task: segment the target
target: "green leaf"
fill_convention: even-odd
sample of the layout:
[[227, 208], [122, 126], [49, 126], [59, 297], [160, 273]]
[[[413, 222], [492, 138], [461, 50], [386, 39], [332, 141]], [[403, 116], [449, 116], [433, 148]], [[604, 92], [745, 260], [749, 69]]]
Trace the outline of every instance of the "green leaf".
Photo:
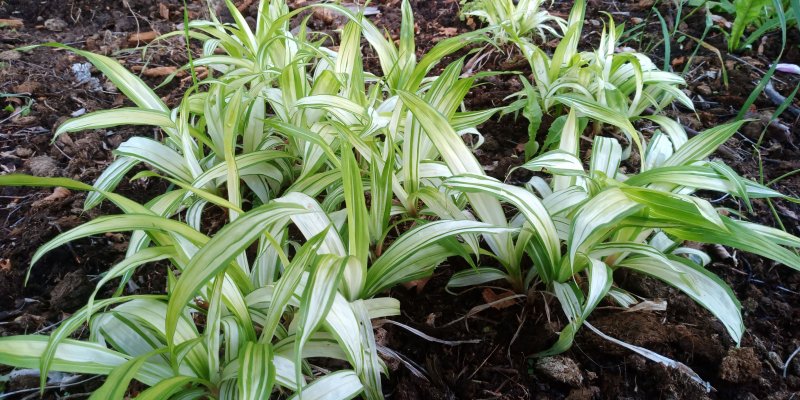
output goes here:
[[355, 300], [363, 287], [366, 276], [366, 271], [370, 253], [369, 215], [366, 205], [365, 192], [361, 176], [361, 171], [348, 144], [342, 150], [342, 166], [343, 186], [345, 201], [345, 209], [347, 213], [348, 254], [353, 257], [352, 262], [355, 268], [349, 268], [345, 273], [345, 280], [344, 295], [351, 300]]
[[241, 349], [239, 354], [238, 391], [239, 399], [246, 400], [255, 400], [266, 399], [270, 397], [275, 381], [276, 372], [273, 363], [273, 353], [271, 343], [263, 343], [247, 342]]
[[294, 215], [305, 211], [300, 205], [283, 202], [277, 200], [269, 204], [259, 207], [239, 216], [236, 220], [226, 225], [194, 255], [184, 270], [172, 291], [168, 308], [166, 326], [166, 338], [172, 349], [174, 346], [174, 338], [179, 316], [182, 310], [202, 287], [221, 271], [225, 268], [254, 241], [261, 235], [265, 227]]
[[729, 38], [728, 46], [728, 50], [732, 52], [739, 49], [739, 42], [744, 35], [745, 29], [749, 26], [758, 18], [770, 1], [771, 0], [734, 0], [734, 5], [736, 13]]
[[[617, 228], [621, 220], [642, 208], [643, 206], [630, 199], [627, 195], [617, 188], [611, 188], [602, 192], [587, 202], [579, 211], [572, 222], [568, 249], [570, 265], [574, 267], [577, 255], [586, 252], [594, 243], [607, 235], [609, 231]], [[558, 281], [563, 281], [566, 277], [571, 276], [573, 271], [561, 271]]]
[[621, 267], [629, 268], [652, 276], [681, 290], [714, 314], [718, 318], [722, 321], [728, 332], [738, 344], [741, 340], [744, 328], [741, 312], [741, 307], [732, 290], [718, 277], [701, 267], [682, 257], [668, 256], [670, 263], [665, 265], [663, 257], [655, 258], [643, 256], [633, 256], [619, 263]]
[[363, 391], [363, 386], [355, 372], [348, 370], [341, 370], [325, 375], [303, 388], [302, 394], [297, 393], [288, 399], [292, 400], [348, 400], [354, 398]]
[[158, 381], [158, 383], [140, 393], [134, 400], [159, 400], [172, 399], [176, 394], [184, 392], [187, 390], [186, 386], [192, 383], [202, 383], [203, 381], [197, 378], [186, 376], [176, 376]]
[[170, 117], [169, 113], [163, 111], [137, 108], [121, 108], [119, 109], [105, 110], [93, 112], [84, 116], [69, 120], [60, 125], [54, 135], [56, 137], [64, 133], [93, 129], [99, 129], [122, 125], [147, 125], [174, 129], [176, 126]]
[[[107, 375], [116, 367], [128, 361], [129, 357], [98, 344], [68, 339], [64, 339], [57, 347], [51, 363], [51, 370], [83, 374], [96, 374]], [[8, 365], [17, 368], [38, 368], [40, 359], [48, 345], [48, 337], [41, 335], [19, 335], [15, 336], [0, 337], [0, 364]], [[164, 378], [159, 375], [165, 371], [145, 368], [135, 374], [135, 379], [151, 386]]]
[[706, 158], [733, 135], [747, 120], [740, 120], [731, 123], [713, 127], [692, 138], [682, 146], [676, 150], [674, 154], [661, 165], [666, 167], [686, 165]]
[[167, 348], [162, 348], [131, 359], [113, 369], [101, 387], [92, 393], [90, 400], [124, 400], [127, 393], [130, 383], [147, 360], [153, 356], [159, 354], [166, 352]]
[[400, 283], [427, 276], [431, 272], [431, 268], [454, 253], [436, 242], [461, 234], [472, 233], [479, 233], [494, 234], [513, 231], [508, 228], [500, 228], [484, 223], [466, 220], [455, 221], [445, 220], [432, 222], [419, 226], [404, 233], [376, 260], [368, 271], [366, 285], [361, 297], [368, 298], [373, 296], [381, 291]]

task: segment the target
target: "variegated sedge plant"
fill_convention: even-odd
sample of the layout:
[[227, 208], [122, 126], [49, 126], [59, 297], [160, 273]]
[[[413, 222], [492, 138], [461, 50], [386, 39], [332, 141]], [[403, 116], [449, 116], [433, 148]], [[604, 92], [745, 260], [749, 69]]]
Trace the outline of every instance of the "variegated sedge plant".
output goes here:
[[568, 114], [558, 148], [528, 161], [522, 168], [551, 175], [549, 181], [536, 175], [525, 190], [482, 175], [460, 175], [445, 180], [445, 186], [464, 193], [490, 193], [513, 205], [520, 213], [511, 219], [512, 226], [522, 227], [515, 243], [515, 255], [532, 259], [533, 267], [527, 271], [518, 270], [518, 262], [504, 270], [485, 268], [460, 272], [451, 279], [449, 286], [454, 288], [504, 279], [520, 292], [540, 286], [556, 295], [570, 323], [562, 331], [558, 341], [541, 355], [557, 354], [568, 349], [577, 330], [603, 298], [610, 297], [626, 308], [637, 301], [634, 297], [613, 286], [613, 271], [624, 268], [654, 277], [684, 292], [716, 316], [736, 343], [740, 342], [744, 329], [740, 304], [727, 284], [704, 267], [711, 259], [699, 250], [680, 246], [686, 241], [721, 244], [757, 254], [800, 270], [800, 257], [790, 249], [800, 247], [800, 239], [783, 231], [728, 216], [726, 211], [693, 194], [698, 190], [710, 190], [737, 197], [746, 203], [755, 198], [787, 198], [778, 192], [741, 177], [724, 163], [706, 159], [743, 124], [738, 122], [712, 128], [689, 140], [676, 122], [669, 134], [657, 132], [646, 145], [648, 161], [639, 166], [639, 173], [624, 174], [620, 169], [624, 151], [616, 138], [598, 136], [594, 138], [588, 171], [580, 160], [581, 124], [573, 108]]
[[[448, 135], [431, 141], [461, 140], [456, 131], [474, 132], [474, 126], [495, 111], [472, 113], [456, 111], [474, 79], [459, 79], [462, 61], [447, 69], [442, 77], [425, 79], [436, 62], [472, 41], [476, 36], [443, 42], [419, 62], [414, 59], [411, 9], [404, 3], [404, 36], [399, 49], [378, 34], [376, 28], [355, 14], [343, 33], [338, 55], [290, 34], [285, 4], [275, 0], [260, 12], [257, 34], [252, 34], [229, 2], [236, 26], [224, 26], [216, 22], [189, 24], [196, 38], [205, 40], [204, 55], [189, 66], [205, 65], [217, 72], [191, 88], [177, 109], [169, 110], [145, 84], [109, 58], [73, 49], [103, 71], [138, 107], [97, 112], [63, 124], [56, 134], [134, 123], [159, 127], [166, 135], [164, 143], [136, 137], [120, 146], [117, 159], [93, 186], [65, 179], [45, 179], [17, 175], [0, 177], [0, 185], [61, 186], [90, 192], [87, 209], [107, 197], [125, 214], [99, 218], [54, 238], [35, 253], [33, 264], [47, 251], [72, 240], [105, 232], [133, 231], [126, 258], [106, 272], [88, 306], [74, 315], [51, 336], [24, 336], [0, 339], [0, 363], [41, 370], [43, 386], [49, 370], [109, 375], [95, 398], [123, 398], [132, 379], [151, 387], [138, 395], [142, 398], [188, 397], [267, 398], [274, 390], [295, 391], [309, 398], [382, 398], [380, 375], [383, 369], [369, 319], [398, 314], [399, 306], [395, 300], [370, 298], [397, 283], [427, 276], [437, 264], [449, 256], [478, 251], [475, 239], [468, 249], [453, 239], [453, 235], [483, 232], [506, 236], [513, 230], [470, 220], [433, 186], [404, 193], [432, 204], [420, 211], [405, 200], [394, 203], [395, 192], [403, 193], [407, 175], [435, 183], [443, 167], [436, 152], [426, 147], [415, 174], [404, 169], [403, 141], [420, 139], [418, 110], [442, 118]], [[124, 296], [93, 300], [102, 285], [122, 277], [117, 294], [139, 265], [156, 261], [168, 261], [170, 276], [166, 296]], [[178, 188], [142, 205], [110, 192], [134, 165], [145, 162]], [[381, 55], [386, 76], [375, 79], [367, 93], [358, 48], [362, 30]], [[419, 215], [423, 213], [459, 218], [426, 223], [424, 219], [412, 218], [416, 227], [396, 238], [388, 248], [382, 244], [391, 227], [406, 220], [391, 221], [391, 214]], [[347, 360], [352, 368], [319, 377], [307, 386], [305, 377], [317, 375], [304, 359], [311, 356]], [[213, 238], [200, 233], [204, 210], [212, 205], [227, 210], [229, 222]], [[87, 342], [67, 338], [88, 320], [91, 334]], [[287, 231], [290, 221], [302, 232], [305, 244], [294, 244]], [[406, 116], [393, 110], [402, 97]], [[216, 45], [232, 53], [229, 57], [215, 54]], [[256, 255], [245, 252], [257, 240]], [[155, 176], [149, 170], [134, 178]], [[364, 188], [371, 195], [368, 208]]]
[[[676, 101], [690, 110], [694, 109], [692, 102], [680, 88], [685, 82], [681, 77], [673, 73], [659, 70], [647, 55], [630, 50], [618, 51], [618, 42], [624, 29], [623, 25], [617, 26], [611, 18], [603, 29], [598, 47], [592, 51], [578, 52], [578, 45], [582, 32], [586, 2], [579, 0], [574, 4], [563, 39], [551, 57], [530, 41], [522, 40], [514, 41], [531, 64], [533, 83], [521, 76], [524, 89], [515, 95], [518, 99], [504, 113], [521, 113], [529, 122], [529, 141], [525, 151], [529, 159], [536, 153], [553, 149], [558, 144], [558, 135], [566, 119], [565, 110], [572, 108], [591, 118], [594, 133], [598, 134], [604, 125], [608, 125], [624, 134], [636, 146], [641, 154], [644, 150], [633, 124], [643, 118], [659, 123], [665, 119], [659, 115], [662, 109]], [[541, 119], [544, 114], [557, 118], [544, 139], [540, 138]]]
[[566, 29], [566, 23], [562, 18], [553, 15], [543, 8], [544, 0], [462, 0], [462, 16], [469, 16], [476, 17], [489, 26], [494, 39], [499, 45], [520, 40], [529, 40], [535, 35], [544, 42], [547, 38], [547, 34], [558, 38]]

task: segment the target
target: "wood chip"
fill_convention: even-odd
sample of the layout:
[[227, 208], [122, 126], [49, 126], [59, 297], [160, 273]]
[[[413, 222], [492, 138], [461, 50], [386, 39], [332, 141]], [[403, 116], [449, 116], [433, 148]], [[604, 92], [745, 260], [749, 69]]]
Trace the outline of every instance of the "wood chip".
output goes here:
[[23, 21], [18, 19], [0, 19], [0, 28], [19, 29], [23, 27], [24, 25]]
[[128, 43], [131, 45], [137, 45], [143, 43], [148, 43], [152, 41], [158, 37], [160, 33], [153, 31], [147, 32], [141, 32], [133, 34], [128, 38]]
[[163, 3], [159, 3], [159, 14], [161, 18], [165, 20], [169, 20], [169, 8]]
[[145, 69], [142, 73], [144, 76], [154, 78], [161, 77], [165, 77], [177, 71], [177, 67], [171, 66], [161, 66], [163, 67], [158, 67]]
[[63, 187], [56, 187], [53, 192], [53, 193], [42, 199], [32, 203], [32, 207], [36, 208], [45, 205], [61, 200], [65, 199], [71, 195], [71, 191]]

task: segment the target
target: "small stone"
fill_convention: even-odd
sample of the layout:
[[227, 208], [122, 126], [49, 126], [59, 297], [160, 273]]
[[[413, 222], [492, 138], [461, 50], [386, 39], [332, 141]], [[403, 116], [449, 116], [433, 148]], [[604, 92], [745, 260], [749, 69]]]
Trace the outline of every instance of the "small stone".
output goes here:
[[19, 51], [13, 50], [5, 50], [7, 51], [0, 52], [0, 60], [5, 61], [13, 61], [18, 60], [21, 58], [21, 54]]
[[562, 356], [554, 356], [552, 357], [545, 357], [538, 360], [535, 365], [535, 370], [548, 378], [575, 387], [580, 386], [583, 381], [583, 377], [581, 374], [580, 369], [576, 362], [570, 358]]
[[58, 18], [52, 18], [44, 21], [44, 27], [48, 30], [56, 32], [59, 32], [64, 30], [68, 27], [67, 23], [63, 20]]
[[734, 383], [743, 383], [752, 381], [759, 377], [762, 367], [760, 362], [753, 348], [737, 348], [731, 349], [723, 359], [720, 368], [720, 378], [726, 381]]

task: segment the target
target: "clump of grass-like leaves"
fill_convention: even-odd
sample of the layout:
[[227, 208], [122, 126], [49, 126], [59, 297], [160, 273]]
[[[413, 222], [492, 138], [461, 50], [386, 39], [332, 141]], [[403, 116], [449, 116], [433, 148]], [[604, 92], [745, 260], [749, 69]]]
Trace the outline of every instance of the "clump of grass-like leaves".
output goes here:
[[[544, 112], [560, 117], [542, 147], [521, 167], [538, 174], [523, 188], [489, 178], [462, 136], [480, 134], [476, 127], [502, 109], [470, 111], [463, 108], [464, 98], [482, 74], [463, 76], [464, 58], [454, 60], [433, 77], [430, 71], [446, 57], [514, 26], [512, 41], [544, 26], [549, 19], [536, 13], [540, 26], [519, 25], [518, 19], [539, 8], [539, 2], [510, 2], [486, 29], [443, 40], [418, 59], [410, 2], [403, 1], [400, 39], [397, 44], [357, 12], [332, 4], [320, 4], [347, 17], [336, 52], [313, 40], [303, 22], [293, 31], [288, 22], [304, 9], [290, 11], [282, 0], [262, 1], [254, 32], [230, 0], [226, 2], [235, 22], [191, 21], [182, 33], [202, 43], [203, 53], [184, 68], [207, 67], [210, 75], [189, 88], [178, 106], [170, 110], [150, 88], [112, 59], [76, 49], [120, 88], [136, 106], [95, 112], [62, 124], [55, 134], [127, 124], [156, 126], [166, 135], [163, 142], [135, 136], [116, 149], [117, 158], [92, 186], [67, 179], [12, 175], [0, 176], [0, 185], [60, 186], [89, 192], [86, 209], [108, 199], [122, 214], [100, 217], [55, 237], [36, 252], [33, 265], [48, 251], [76, 239], [109, 232], [132, 232], [126, 258], [105, 272], [87, 306], [64, 321], [53, 334], [0, 338], [0, 364], [40, 369], [43, 386], [49, 370], [108, 376], [93, 398], [126, 398], [132, 379], [148, 386], [136, 398], [268, 398], [276, 393], [314, 399], [382, 398], [381, 375], [387, 370], [379, 355], [388, 352], [374, 341], [371, 319], [399, 315], [400, 303], [380, 294], [400, 283], [430, 276], [438, 264], [450, 257], [463, 257], [474, 266], [451, 277], [450, 288], [503, 280], [521, 294], [535, 287], [554, 293], [570, 322], [547, 355], [565, 351], [596, 306], [606, 298], [628, 307], [637, 300], [613, 284], [613, 271], [623, 268], [650, 275], [683, 291], [718, 317], [737, 344], [744, 330], [739, 305], [728, 285], [704, 268], [709, 257], [683, 245], [686, 240], [732, 246], [800, 269], [800, 259], [790, 248], [800, 247], [800, 239], [777, 230], [731, 217], [694, 193], [697, 189], [713, 190], [743, 199], [784, 197], [779, 193], [738, 176], [730, 167], [707, 158], [741, 126], [741, 122], [716, 127], [689, 139], [679, 123], [655, 113], [674, 100], [693, 106], [678, 88], [684, 81], [658, 69], [643, 54], [615, 52], [620, 30], [610, 21], [595, 52], [576, 51], [585, 7], [578, 1], [555, 54], [549, 56], [526, 39], [517, 41], [535, 71], [520, 101], [503, 109], [507, 113], [521, 109], [536, 127]], [[124, 286], [139, 266], [156, 261], [167, 265], [169, 280], [164, 295], [124, 295]], [[142, 205], [112, 191], [141, 162], [150, 167], [131, 179], [166, 179], [173, 188]], [[211, 236], [200, 232], [211, 208], [225, 210], [225, 225]], [[378, 56], [381, 72], [375, 76], [363, 70], [362, 37]], [[99, 289], [113, 281], [118, 283], [116, 297], [95, 299]], [[647, 120], [661, 129], [646, 136], [634, 127]], [[586, 125], [594, 126], [591, 148], [580, 146]], [[90, 334], [84, 341], [69, 338], [87, 322]], [[620, 167], [634, 150], [641, 160], [623, 172]], [[491, 265], [476, 266], [477, 255], [490, 255]], [[342, 360], [334, 373], [323, 360]], [[592, 155], [587, 165], [579, 157], [588, 150]]]

